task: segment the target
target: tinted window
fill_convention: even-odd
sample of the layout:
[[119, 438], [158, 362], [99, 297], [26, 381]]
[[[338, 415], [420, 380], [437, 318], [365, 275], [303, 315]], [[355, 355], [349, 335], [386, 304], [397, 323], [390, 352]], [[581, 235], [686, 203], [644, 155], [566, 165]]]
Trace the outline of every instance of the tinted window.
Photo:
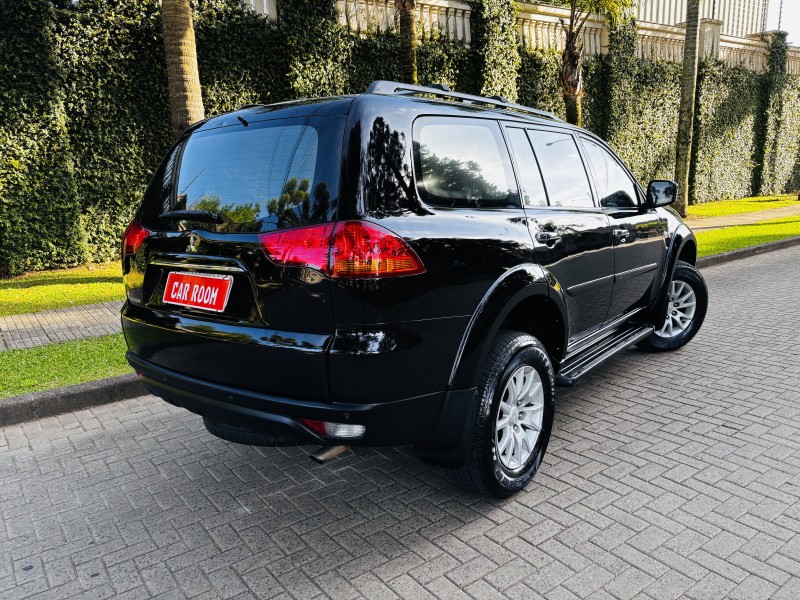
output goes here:
[[420, 195], [427, 203], [439, 206], [504, 208], [520, 206], [516, 185], [505, 145], [497, 123], [472, 119], [423, 118], [416, 122], [414, 147]]
[[509, 141], [517, 163], [523, 201], [523, 205], [532, 207], [541, 206], [547, 206], [547, 198], [540, 170], [527, 136], [524, 130], [516, 128], [508, 128]]
[[635, 185], [627, 173], [617, 161], [604, 147], [590, 139], [581, 137], [594, 178], [601, 205], [605, 207], [634, 207], [638, 205]]
[[[240, 126], [225, 127], [193, 134], [186, 143], [181, 158], [175, 193], [170, 199], [172, 209], [208, 210], [220, 214], [224, 220], [222, 225], [201, 224], [195, 225], [219, 231], [265, 231], [327, 221], [332, 219], [337, 194], [342, 122], [337, 116], [320, 119], [290, 119], [250, 123], [248, 127]], [[164, 228], [170, 227], [170, 223], [159, 223]]]
[[574, 139], [570, 134], [566, 133], [535, 130], [530, 130], [529, 135], [544, 178], [549, 200], [551, 206], [577, 207], [592, 207], [593, 203], [589, 180]]

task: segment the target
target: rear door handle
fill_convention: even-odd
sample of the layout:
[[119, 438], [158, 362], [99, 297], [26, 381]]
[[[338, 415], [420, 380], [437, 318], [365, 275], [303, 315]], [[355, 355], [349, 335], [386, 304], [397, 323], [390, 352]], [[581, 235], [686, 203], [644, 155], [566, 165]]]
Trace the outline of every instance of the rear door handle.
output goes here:
[[535, 233], [535, 238], [537, 242], [544, 243], [553, 243], [561, 238], [561, 234], [556, 232], [544, 231], [540, 231]]
[[617, 239], [621, 241], [625, 241], [629, 235], [629, 231], [626, 229], [614, 229], [613, 232], [613, 236]]

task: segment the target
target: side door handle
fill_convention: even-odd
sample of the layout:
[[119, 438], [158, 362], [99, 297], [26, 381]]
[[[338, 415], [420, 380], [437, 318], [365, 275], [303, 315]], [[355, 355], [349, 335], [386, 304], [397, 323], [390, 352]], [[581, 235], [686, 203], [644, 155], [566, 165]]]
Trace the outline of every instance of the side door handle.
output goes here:
[[614, 229], [613, 234], [614, 238], [622, 242], [626, 240], [629, 235], [629, 230], [625, 229]]
[[535, 233], [534, 237], [538, 242], [547, 244], [552, 243], [556, 241], [561, 238], [561, 234], [556, 232], [548, 231], [540, 231]]

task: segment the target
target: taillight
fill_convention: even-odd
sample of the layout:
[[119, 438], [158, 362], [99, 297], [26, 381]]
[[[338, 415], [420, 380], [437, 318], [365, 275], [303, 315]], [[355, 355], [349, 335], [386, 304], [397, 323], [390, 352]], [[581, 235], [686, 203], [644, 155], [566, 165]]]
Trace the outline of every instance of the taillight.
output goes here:
[[272, 261], [281, 266], [311, 267], [335, 278], [377, 278], [425, 273], [425, 268], [418, 256], [404, 240], [393, 233], [375, 224], [361, 221], [347, 221], [334, 224], [326, 224], [267, 233], [259, 236], [261, 246]]
[[386, 229], [371, 223], [356, 221], [348, 221], [337, 224], [331, 244], [331, 253], [329, 273], [334, 278], [376, 278], [392, 276], [420, 274], [425, 272], [425, 267], [411, 247], [402, 239]]
[[135, 254], [143, 242], [152, 232], [143, 227], [135, 221], [132, 221], [126, 229], [123, 235], [122, 242], [122, 257]]
[[259, 241], [262, 247], [273, 262], [282, 266], [309, 267], [325, 272], [327, 268], [331, 235], [334, 227], [332, 223], [314, 226], [283, 230], [259, 235]]

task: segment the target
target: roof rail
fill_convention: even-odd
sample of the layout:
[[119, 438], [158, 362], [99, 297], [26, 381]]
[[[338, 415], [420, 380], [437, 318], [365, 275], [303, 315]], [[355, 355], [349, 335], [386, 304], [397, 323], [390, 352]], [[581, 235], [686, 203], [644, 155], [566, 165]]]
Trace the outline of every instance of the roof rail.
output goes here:
[[366, 90], [366, 94], [407, 95], [427, 94], [441, 98], [457, 100], [468, 103], [477, 103], [527, 113], [561, 122], [559, 117], [549, 112], [509, 102], [502, 96], [487, 97], [461, 93], [451, 91], [448, 85], [438, 84], [430, 86], [424, 86], [384, 80], [378, 80], [372, 82]]

